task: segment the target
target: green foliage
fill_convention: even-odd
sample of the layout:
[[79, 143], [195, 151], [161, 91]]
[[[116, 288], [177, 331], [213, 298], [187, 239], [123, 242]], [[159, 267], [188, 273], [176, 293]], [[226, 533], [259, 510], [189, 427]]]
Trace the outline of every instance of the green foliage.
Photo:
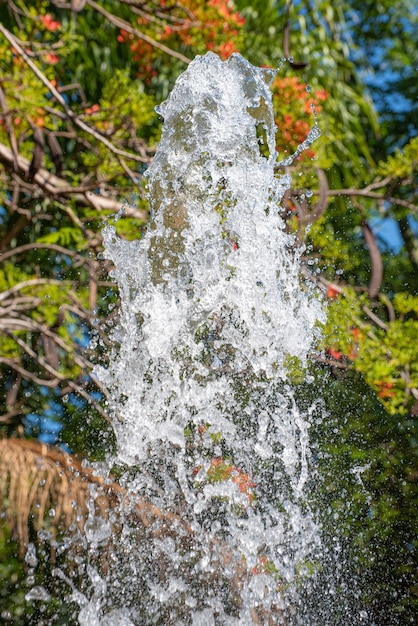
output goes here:
[[[245, 26], [249, 33], [245, 52], [255, 64], [279, 65], [282, 59], [290, 59], [292, 63], [284, 65], [281, 71], [291, 75], [296, 75], [314, 90], [323, 90], [329, 96], [323, 104], [323, 113], [320, 119], [323, 132], [323, 148], [318, 148], [318, 157], [320, 165], [337, 168], [333, 175], [338, 175], [338, 182], [343, 179], [339, 172], [344, 171], [344, 179], [348, 184], [363, 173], [365, 164], [372, 162], [365, 132], [365, 125], [370, 125], [377, 131], [377, 118], [369, 98], [365, 97], [364, 88], [357, 74], [355, 64], [350, 57], [350, 48], [344, 36], [346, 24], [341, 5], [335, 6], [319, 0], [313, 3], [302, 0], [294, 3], [258, 2], [247, 2], [240, 0], [237, 4], [247, 20]], [[289, 37], [288, 51], [285, 45], [286, 29]], [[268, 31], [269, 37], [262, 36]], [[295, 63], [301, 65], [296, 70]]]
[[[352, 235], [351, 241], [341, 232], [337, 220], [333, 223], [328, 213], [313, 223], [309, 230], [306, 240], [308, 247], [317, 257], [324, 276], [331, 280], [335, 279], [335, 271], [344, 272], [344, 276], [350, 276], [350, 274], [358, 272], [361, 266], [363, 255], [359, 255], [353, 254], [353, 248], [358, 247], [358, 230], [353, 228], [354, 231]], [[329, 212], [337, 213], [339, 208], [331, 206]], [[348, 222], [348, 216], [346, 211], [345, 221]]]
[[418, 320], [412, 319], [404, 321], [399, 319], [389, 323], [386, 330], [377, 330], [368, 333], [361, 342], [361, 346], [355, 366], [357, 370], [363, 373], [367, 382], [378, 391], [379, 396], [391, 414], [408, 414], [416, 400], [410, 391], [418, 388], [418, 351], [415, 339], [418, 331]]
[[59, 244], [65, 247], [77, 247], [81, 245], [85, 242], [81, 232], [77, 228], [68, 226], [69, 227], [64, 226], [58, 230], [50, 232], [43, 236], [39, 237], [37, 241], [40, 243], [44, 243]]
[[18, 548], [16, 543], [12, 541], [9, 530], [2, 525], [0, 528], [0, 580], [3, 582], [0, 586], [0, 614], [5, 621], [20, 626], [25, 626], [31, 612], [28, 608], [25, 601], [25, 593], [26, 593], [24, 581], [25, 573], [21, 560], [18, 559]]
[[331, 301], [328, 307], [327, 321], [324, 327], [323, 346], [337, 359], [345, 358], [350, 363], [350, 367], [363, 374], [365, 380], [376, 393], [390, 414], [396, 415], [403, 414], [407, 415], [416, 401], [416, 390], [418, 386], [418, 351], [415, 338], [418, 331], [417, 308], [417, 298], [407, 293], [397, 293], [393, 302], [393, 314], [397, 317], [385, 322], [381, 321], [380, 326], [376, 326], [377, 313], [381, 313], [381, 307], [376, 308], [376, 314], [370, 311], [369, 306], [373, 307], [366, 294], [357, 295], [352, 289], [345, 288], [343, 295]]
[[[323, 377], [317, 370], [316, 381], [323, 390], [325, 405], [321, 420], [314, 426], [315, 438], [323, 442], [318, 459], [319, 489], [317, 493], [325, 533], [335, 538], [335, 528], [339, 528], [341, 545], [348, 547], [341, 550], [339, 559], [347, 558], [347, 582], [353, 584], [358, 579], [365, 581], [369, 576], [370, 584], [361, 584], [357, 591], [361, 596], [361, 601], [377, 624], [409, 624], [418, 604], [415, 579], [416, 523], [415, 507], [418, 489], [416, 472], [418, 452], [417, 422], [405, 415], [392, 415], [385, 410], [359, 375], [354, 373]], [[330, 561], [330, 571], [334, 567]]]
[[389, 176], [396, 179], [409, 179], [415, 175], [417, 175], [418, 153], [418, 137], [414, 137], [401, 149], [397, 148], [394, 154], [389, 156], [386, 160], [380, 163], [377, 170], [377, 174], [384, 176]]
[[[75, 626], [78, 622], [77, 616], [79, 608], [74, 600], [63, 602], [62, 599], [66, 591], [59, 577], [52, 573], [54, 562], [51, 554], [45, 546], [37, 550], [35, 567], [18, 558], [19, 547], [8, 528], [3, 525], [0, 529], [0, 612], [2, 623], [17, 626], [38, 626], [49, 624], [60, 626]], [[29, 596], [32, 592], [34, 599]], [[60, 565], [59, 560], [55, 565]]]

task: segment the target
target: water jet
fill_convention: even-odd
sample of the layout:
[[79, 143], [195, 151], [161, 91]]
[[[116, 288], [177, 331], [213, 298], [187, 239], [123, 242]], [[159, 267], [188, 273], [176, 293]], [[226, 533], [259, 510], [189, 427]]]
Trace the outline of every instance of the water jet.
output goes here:
[[[195, 60], [176, 83], [170, 97], [157, 109], [164, 121], [162, 137], [148, 175], [151, 221], [143, 239], [129, 242], [119, 239], [113, 225], [104, 229], [105, 256], [113, 262], [112, 276], [118, 284], [121, 302], [119, 322], [111, 333], [114, 346], [107, 368], [97, 367], [96, 373], [109, 390], [119, 462], [141, 468], [128, 488], [189, 525], [191, 532], [159, 533], [135, 544], [125, 564], [130, 573], [123, 584], [130, 586], [129, 610], [147, 623], [241, 624], [286, 622], [301, 572], [320, 542], [315, 522], [304, 502], [304, 487], [308, 476], [309, 422], [297, 407], [285, 364], [290, 356], [304, 363], [318, 333], [316, 323], [324, 313], [311, 287], [300, 279], [300, 252], [285, 228], [279, 203], [291, 180], [278, 174], [272, 95], [269, 86], [276, 72], [254, 67], [238, 54], [223, 62], [212, 52]], [[306, 146], [320, 133], [315, 125]], [[142, 598], [142, 607], [132, 604], [134, 595]]]

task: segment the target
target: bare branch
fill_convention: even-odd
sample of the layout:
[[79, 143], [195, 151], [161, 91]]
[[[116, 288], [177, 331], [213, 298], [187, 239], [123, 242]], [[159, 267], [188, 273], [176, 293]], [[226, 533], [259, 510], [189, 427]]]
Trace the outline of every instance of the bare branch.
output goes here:
[[309, 64], [305, 62], [294, 62], [290, 54], [290, 5], [291, 4], [287, 3], [286, 10], [286, 19], [283, 32], [283, 52], [284, 56], [291, 67], [296, 70], [303, 69]]
[[[148, 216], [147, 212], [133, 207], [109, 197], [100, 196], [88, 191], [82, 191], [81, 187], [73, 188], [66, 183], [66, 181], [51, 173], [44, 168], [40, 168], [34, 177], [34, 182], [48, 195], [54, 197], [65, 196], [69, 196], [78, 204], [84, 206], [90, 206], [99, 211], [103, 210], [118, 213], [122, 208], [125, 215], [142, 221], [146, 221]], [[12, 151], [6, 146], [0, 143], [0, 162], [9, 167], [12, 166], [14, 157]], [[18, 154], [18, 167], [23, 176], [27, 176], [29, 169], [29, 160]]]
[[[23, 281], [14, 285], [7, 290], [0, 292], [0, 301], [4, 300], [10, 296], [28, 287], [34, 286], [45, 285], [51, 285], [51, 284], [63, 287], [64, 282], [61, 280], [48, 278], [44, 279], [40, 278], [36, 278]], [[65, 280], [66, 284], [74, 285], [79, 284], [75, 281], [66, 281]]]
[[348, 364], [343, 362], [331, 359], [327, 359], [323, 357], [317, 355], [313, 355], [314, 360], [320, 363], [328, 365], [339, 369], [346, 370], [352, 369]]
[[384, 294], [380, 293], [379, 296], [380, 300], [382, 301], [386, 308], [388, 313], [389, 321], [394, 321], [396, 316], [395, 315], [395, 311], [393, 306], [389, 298]]
[[9, 300], [3, 301], [3, 303], [0, 307], [0, 317], [5, 317], [8, 315], [12, 315], [15, 313], [20, 313], [26, 311], [31, 310], [40, 304], [42, 300], [38, 297], [18, 297], [14, 296]]
[[384, 322], [376, 315], [365, 305], [361, 308], [363, 308], [363, 310], [372, 321], [380, 328], [386, 331], [388, 330], [388, 325]]
[[29, 169], [27, 173], [28, 181], [32, 182], [34, 177], [36, 173], [41, 167], [44, 155], [45, 143], [44, 135], [42, 129], [36, 126], [33, 133], [34, 143], [33, 155], [30, 164]]
[[363, 221], [362, 228], [371, 259], [371, 277], [368, 288], [369, 297], [374, 299], [377, 295], [381, 286], [383, 277], [383, 265], [382, 258], [373, 233], [370, 227], [366, 221]]
[[19, 373], [22, 377], [33, 382], [38, 385], [47, 387], [52, 388], [56, 388], [60, 381], [58, 378], [54, 379], [44, 379], [37, 376], [23, 367], [15, 360], [0, 356], [0, 364], [3, 364]]
[[[363, 197], [380, 201], [385, 201], [411, 210], [417, 213], [418, 209], [417, 204], [392, 196], [388, 196], [371, 191], [367, 187], [363, 189], [352, 188], [335, 190], [330, 190], [326, 193], [329, 197], [334, 196], [342, 196]], [[315, 196], [320, 192], [314, 192]]]
[[317, 203], [314, 208], [310, 211], [311, 220], [315, 221], [319, 219], [326, 210], [328, 205], [329, 188], [327, 176], [322, 168], [315, 168], [318, 177], [319, 185], [319, 198]]
[[48, 244], [38, 243], [34, 242], [34, 243], [25, 244], [9, 250], [6, 252], [0, 253], [0, 263], [4, 261], [8, 258], [24, 253], [30, 250], [45, 249], [54, 251], [64, 255], [82, 260], [84, 262], [89, 261], [76, 252], [64, 247], [57, 244]]

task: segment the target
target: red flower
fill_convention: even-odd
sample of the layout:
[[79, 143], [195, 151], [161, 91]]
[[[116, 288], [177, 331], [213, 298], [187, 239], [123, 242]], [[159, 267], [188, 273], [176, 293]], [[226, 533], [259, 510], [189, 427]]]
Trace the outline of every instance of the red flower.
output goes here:
[[93, 104], [92, 106], [86, 109], [85, 108], [85, 113], [88, 114], [90, 114], [98, 112], [100, 108], [99, 104]]
[[262, 555], [258, 557], [258, 562], [256, 566], [251, 569], [251, 573], [256, 575], [261, 574], [266, 572], [266, 566], [267, 568], [269, 562], [268, 561], [267, 556], [263, 555]]
[[55, 64], [59, 62], [59, 57], [56, 55], [52, 53], [47, 53], [44, 58], [45, 62], [49, 64]]
[[335, 285], [329, 285], [327, 292], [327, 297], [330, 299], [334, 299], [338, 297], [340, 292], [339, 293], [338, 287], [337, 289]]
[[341, 352], [337, 350], [332, 348], [329, 348], [326, 350], [329, 355], [336, 360], [340, 360], [342, 358], [342, 354]]
[[391, 382], [389, 382], [375, 381], [375, 383], [380, 389], [378, 393], [378, 396], [382, 399], [392, 398], [395, 395], [393, 391], [389, 391], [393, 388], [394, 384]]
[[61, 24], [53, 19], [51, 15], [52, 14], [47, 13], [45, 16], [41, 16], [41, 21], [47, 30], [53, 32], [58, 30], [61, 29]]

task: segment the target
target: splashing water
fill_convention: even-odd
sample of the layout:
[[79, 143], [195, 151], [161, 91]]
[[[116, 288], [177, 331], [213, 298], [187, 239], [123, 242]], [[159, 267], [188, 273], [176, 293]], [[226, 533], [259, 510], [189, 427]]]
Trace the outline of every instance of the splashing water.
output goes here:
[[[130, 242], [118, 238], [112, 225], [104, 229], [105, 253], [113, 262], [121, 300], [120, 319], [112, 334], [113, 347], [108, 368], [97, 368], [96, 373], [110, 391], [119, 462], [140, 468], [128, 487], [171, 516], [171, 528], [167, 529], [167, 515], [138, 537], [127, 521], [121, 535], [116, 570], [131, 620], [143, 624], [287, 624], [302, 572], [319, 542], [315, 522], [303, 503], [308, 471], [308, 420], [297, 408], [285, 366], [291, 356], [305, 362], [316, 336], [316, 323], [323, 315], [320, 303], [299, 277], [299, 253], [294, 238], [285, 232], [279, 204], [291, 180], [276, 175], [275, 127], [270, 86], [275, 71], [254, 67], [237, 54], [224, 63], [212, 53], [196, 59], [177, 81], [169, 98], [158, 110], [164, 121], [161, 142], [148, 173], [151, 222], [143, 240]], [[306, 144], [319, 134], [316, 124]]]

